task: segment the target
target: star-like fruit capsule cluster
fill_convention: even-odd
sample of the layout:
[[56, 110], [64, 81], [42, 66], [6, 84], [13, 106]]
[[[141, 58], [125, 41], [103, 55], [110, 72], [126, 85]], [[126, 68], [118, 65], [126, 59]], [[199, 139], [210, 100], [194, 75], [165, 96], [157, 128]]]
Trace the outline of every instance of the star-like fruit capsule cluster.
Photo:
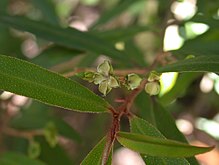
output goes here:
[[[81, 74], [80, 75], [81, 78], [91, 83], [92, 82], [96, 85], [98, 85], [98, 89], [105, 97], [113, 88], [117, 88], [121, 86], [120, 84], [124, 85], [128, 90], [133, 90], [139, 87], [142, 81], [142, 78], [138, 75], [134, 73], [131, 73], [125, 76], [125, 80], [120, 83], [118, 79], [114, 74], [113, 72], [113, 68], [111, 64], [108, 60], [105, 60], [104, 62], [98, 65], [97, 70], [96, 72], [85, 72]], [[146, 83], [145, 87], [145, 91], [150, 95], [157, 95], [160, 91], [160, 84], [159, 82], [160, 78], [160, 74], [154, 71], [151, 71], [148, 78], [148, 83]]]

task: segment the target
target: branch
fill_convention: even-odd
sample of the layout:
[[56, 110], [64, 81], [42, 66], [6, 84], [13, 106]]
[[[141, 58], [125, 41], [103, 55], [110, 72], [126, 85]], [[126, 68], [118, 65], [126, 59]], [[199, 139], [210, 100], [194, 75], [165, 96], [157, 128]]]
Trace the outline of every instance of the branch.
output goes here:
[[6, 127], [1, 131], [5, 134], [11, 136], [20, 137], [28, 139], [31, 139], [35, 136], [44, 136], [44, 131], [42, 130], [24, 131], [20, 131], [12, 128]]

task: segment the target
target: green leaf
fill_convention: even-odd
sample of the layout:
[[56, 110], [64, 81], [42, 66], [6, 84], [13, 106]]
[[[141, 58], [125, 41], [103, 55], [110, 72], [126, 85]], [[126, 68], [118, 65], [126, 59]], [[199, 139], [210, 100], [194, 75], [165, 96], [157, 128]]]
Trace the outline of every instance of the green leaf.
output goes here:
[[50, 24], [44, 22], [34, 21], [23, 17], [15, 16], [10, 16], [5, 14], [1, 14], [0, 17], [0, 23], [4, 25], [12, 27], [16, 29], [29, 32], [35, 34], [35, 35], [44, 39], [66, 47], [75, 49], [83, 51], [93, 52], [94, 53], [103, 54], [114, 58], [121, 59], [125, 59], [125, 54], [120, 51], [114, 48], [114, 46], [110, 43], [93, 35], [86, 32], [82, 32], [73, 28], [68, 28], [64, 29], [60, 27], [54, 26]]
[[180, 58], [180, 57], [185, 58], [186, 56], [191, 54], [197, 56], [205, 56], [218, 55], [219, 49], [218, 45], [219, 43], [219, 33], [218, 28], [216, 29], [211, 29], [209, 30], [205, 33], [201, 35], [196, 37], [197, 38], [187, 40], [184, 44], [180, 49], [171, 51], [172, 53]]
[[126, 64], [128, 68], [128, 65], [131, 65], [131, 67], [136, 67], [136, 66], [140, 67], [144, 67], [148, 66], [145, 60], [143, 52], [140, 50], [134, 40], [135, 39], [129, 40], [125, 41], [124, 43], [125, 47], [125, 51], [127, 55], [127, 59], [126, 62], [127, 60]]
[[7, 6], [9, 2], [9, 0], [1, 0], [0, 3], [0, 11], [4, 11], [5, 12], [7, 8]]
[[211, 29], [218, 29], [219, 25], [219, 21], [218, 20], [213, 18], [214, 17], [207, 17], [206, 15], [202, 15], [198, 14], [196, 15], [191, 19], [188, 21], [199, 23], [203, 23], [208, 25], [208, 27], [209, 25]]
[[[178, 129], [175, 123], [175, 121], [171, 114], [165, 109], [156, 101], [155, 101], [153, 105], [154, 116], [156, 121], [156, 126], [158, 129], [166, 138], [183, 142], [187, 142], [187, 141], [184, 136]], [[168, 131], [165, 130], [168, 128]]]
[[193, 146], [183, 143], [171, 140], [164, 139], [151, 137], [149, 136], [131, 133], [121, 132], [120, 131], [117, 135], [117, 140], [124, 146], [138, 152], [143, 154], [147, 154], [153, 156], [177, 157], [187, 157], [192, 156], [210, 151], [214, 147], [199, 147]]
[[31, 159], [24, 155], [19, 153], [9, 152], [5, 153], [0, 156], [0, 164], [3, 165], [46, 165], [46, 164], [38, 160]]
[[59, 64], [70, 60], [76, 56], [82, 53], [83, 52], [77, 51], [79, 50], [74, 50], [60, 46], [54, 45], [45, 50], [36, 57], [31, 60], [31, 62], [46, 68], [50, 68], [51, 67]]
[[175, 85], [173, 87], [169, 92], [165, 94], [160, 98], [159, 97], [159, 102], [163, 103], [161, 104], [163, 105], [167, 105], [174, 101], [175, 100], [179, 97], [182, 97], [185, 92], [188, 88], [191, 83], [198, 77], [199, 77], [201, 73], [196, 73], [192, 72], [194, 73], [184, 73], [180, 74], [176, 81]]
[[[129, 123], [130, 121], [131, 131], [131, 132], [136, 133], [142, 134], [143, 135], [147, 135], [153, 137], [157, 137], [162, 139], [166, 139], [155, 127], [146, 121], [142, 119], [135, 116], [131, 118], [130, 117]], [[143, 156], [143, 158], [145, 161], [147, 165], [153, 164], [166, 165], [173, 165], [177, 164], [184, 165], [189, 165], [189, 163], [183, 158], [173, 158], [159, 157]], [[158, 163], [159, 162], [161, 163]]]
[[[160, 103], [155, 100], [154, 99], [153, 105], [153, 109], [151, 109], [153, 114], [156, 128], [163, 134], [166, 138], [179, 141], [186, 143], [188, 143], [186, 139], [183, 134], [179, 131], [175, 123], [175, 121], [174, 119], [168, 111], [160, 105]], [[194, 165], [198, 164], [195, 158], [191, 157], [193, 158], [187, 158], [188, 161]], [[168, 131], [166, 131], [167, 129], [168, 127]]]
[[51, 116], [52, 111], [53, 112], [51, 108], [44, 104], [39, 102], [33, 101], [32, 105], [27, 107], [22, 107], [20, 114], [20, 115], [10, 121], [10, 127], [21, 130], [26, 130], [26, 131], [34, 129], [43, 129], [46, 125], [49, 122], [53, 122], [57, 127], [59, 135], [63, 136], [77, 142], [81, 142], [81, 138], [78, 132], [66, 122], [63, 119], [55, 117], [56, 116]]
[[219, 72], [219, 56], [202, 56], [198, 57], [189, 59], [184, 59], [186, 60], [179, 61], [175, 63], [167, 65], [163, 67], [158, 68], [157, 71], [160, 72]]
[[55, 118], [53, 117], [51, 121], [55, 123], [58, 130], [58, 133], [63, 136], [68, 138], [77, 142], [81, 142], [81, 140], [82, 142], [81, 137], [78, 132], [67, 123], [63, 120], [59, 118]]
[[76, 82], [49, 71], [38, 66], [15, 58], [0, 55], [0, 89], [1, 89], [25, 96], [30, 97], [48, 104], [65, 108], [71, 110], [83, 112], [107, 112], [107, 108], [109, 105], [107, 102]]
[[92, 33], [97, 35], [101, 38], [105, 39], [112, 42], [115, 42], [127, 40], [133, 37], [137, 34], [141, 32], [147, 31], [152, 29], [147, 26], [140, 26], [134, 25], [136, 26], [132, 26], [124, 28], [119, 28], [103, 31], [93, 31]]
[[[102, 158], [106, 142], [106, 137], [104, 137], [89, 153], [86, 157], [81, 163], [80, 165], [101, 165], [102, 161]], [[112, 156], [111, 154], [109, 158], [107, 164], [107, 165], [111, 165], [111, 161], [112, 157], [111, 156]]]
[[31, 0], [34, 5], [40, 9], [44, 17], [44, 19], [46, 19], [48, 23], [50, 23], [54, 25], [59, 25], [59, 19], [55, 10], [55, 6], [52, 1], [53, 0]]
[[[49, 165], [72, 165], [73, 163], [73, 156], [71, 157], [67, 154], [66, 150], [59, 145], [59, 144], [57, 145], [53, 148], [51, 148], [49, 144], [46, 142], [44, 137], [39, 137], [35, 138], [41, 145], [41, 153], [39, 159], [45, 162]], [[31, 163], [30, 165], [32, 165]]]
[[123, 12], [126, 10], [135, 3], [143, 0], [134, 0], [136, 1], [130, 0], [126, 0], [124, 1], [123, 1], [119, 4], [110, 10], [109, 10], [102, 14], [102, 16], [93, 24], [92, 28], [96, 28], [98, 26], [106, 23], [114, 18], [118, 16]]

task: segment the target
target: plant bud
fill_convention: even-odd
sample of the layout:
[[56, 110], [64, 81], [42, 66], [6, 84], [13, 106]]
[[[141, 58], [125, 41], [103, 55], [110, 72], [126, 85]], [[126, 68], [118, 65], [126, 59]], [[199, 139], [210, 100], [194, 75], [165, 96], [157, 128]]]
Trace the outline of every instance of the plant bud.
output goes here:
[[30, 141], [28, 149], [28, 156], [33, 159], [37, 158], [40, 154], [41, 150], [40, 144], [38, 142], [34, 141]]
[[159, 94], [160, 90], [160, 86], [159, 82], [150, 82], [146, 84], [145, 87], [145, 91], [150, 95], [155, 95]]
[[133, 90], [137, 88], [140, 84], [142, 80], [142, 78], [136, 74], [132, 73], [133, 74], [128, 74], [126, 77], [126, 84], [124, 84], [128, 87], [126, 88]]
[[157, 81], [161, 80], [160, 79], [161, 74], [156, 72], [157, 71], [151, 71], [149, 75], [148, 80], [150, 82]]

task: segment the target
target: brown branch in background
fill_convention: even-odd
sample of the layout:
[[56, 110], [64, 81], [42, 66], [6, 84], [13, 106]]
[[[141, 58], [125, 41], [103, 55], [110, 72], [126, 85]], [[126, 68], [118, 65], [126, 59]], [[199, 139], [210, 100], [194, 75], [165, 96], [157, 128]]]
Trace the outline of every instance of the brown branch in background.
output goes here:
[[27, 139], [31, 139], [35, 136], [44, 136], [44, 131], [42, 130], [38, 130], [24, 131], [20, 131], [12, 128], [6, 127], [2, 130], [2, 134], [3, 133], [6, 135], [12, 136], [25, 138]]

